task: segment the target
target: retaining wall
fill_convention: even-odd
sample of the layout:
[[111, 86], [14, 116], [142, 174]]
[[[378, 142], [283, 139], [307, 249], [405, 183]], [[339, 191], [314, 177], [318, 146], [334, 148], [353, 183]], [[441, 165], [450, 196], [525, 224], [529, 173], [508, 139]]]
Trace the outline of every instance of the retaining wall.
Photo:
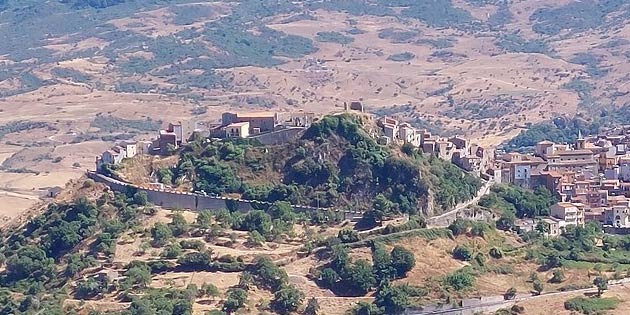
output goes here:
[[305, 128], [301, 127], [289, 127], [289, 128], [272, 132], [259, 135], [251, 136], [249, 138], [258, 140], [261, 144], [266, 145], [274, 145], [283, 144], [291, 141], [297, 138]]
[[[272, 203], [230, 198], [208, 196], [190, 193], [151, 189], [120, 181], [104, 175], [93, 172], [88, 172], [87, 176], [93, 180], [106, 185], [114, 191], [124, 193], [131, 189], [146, 193], [149, 201], [153, 204], [169, 209], [210, 210], [219, 210], [228, 208], [227, 204], [228, 202], [232, 205], [237, 205], [239, 210], [243, 212], [247, 212], [254, 209], [254, 204], [271, 205]], [[300, 212], [322, 211], [331, 210], [344, 213], [344, 219], [352, 219], [363, 214], [359, 211], [318, 208], [300, 205], [292, 205], [294, 210]]]

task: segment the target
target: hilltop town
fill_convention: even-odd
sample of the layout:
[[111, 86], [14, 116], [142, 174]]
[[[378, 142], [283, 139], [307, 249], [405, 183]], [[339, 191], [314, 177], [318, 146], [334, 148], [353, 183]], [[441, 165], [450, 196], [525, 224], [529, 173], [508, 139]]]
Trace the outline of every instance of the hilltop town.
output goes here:
[[[628, 199], [624, 195], [626, 164], [626, 128], [608, 130], [606, 134], [581, 137], [571, 145], [541, 141], [532, 153], [507, 153], [479, 145], [461, 136], [440, 137], [396, 118], [366, 114], [358, 102], [352, 102], [341, 111], [323, 116], [305, 112], [225, 112], [217, 125], [190, 121], [168, 123], [165, 129], [155, 131], [153, 141], [124, 141], [99, 155], [85, 179], [55, 193], [54, 200], [26, 229], [7, 233], [7, 245], [20, 238], [28, 241], [16, 247], [4, 246], [0, 251], [8, 257], [6, 285], [11, 288], [22, 283], [40, 283], [51, 291], [63, 287], [70, 293], [59, 300], [45, 298], [46, 305], [61, 305], [64, 311], [143, 314], [138, 308], [164, 306], [170, 314], [207, 314], [254, 314], [258, 312], [320, 314], [401, 314], [420, 314], [468, 312], [494, 314], [543, 314], [536, 301], [565, 302], [566, 311], [578, 309], [590, 301], [579, 296], [589, 291], [609, 307], [624, 310], [625, 270]], [[34, 261], [37, 269], [23, 268], [25, 256]], [[51, 280], [42, 276], [55, 268], [59, 270]], [[34, 235], [44, 235], [45, 242], [38, 246]], [[49, 261], [60, 261], [61, 269], [50, 266]], [[87, 231], [99, 231], [95, 240]], [[65, 279], [61, 286], [52, 279]]]
[[[389, 117], [376, 117], [377, 124], [380, 129], [379, 134], [373, 134], [375, 140], [384, 145], [408, 145], [428, 155], [433, 155], [458, 166], [463, 170], [486, 181], [498, 184], [509, 184], [532, 190], [543, 187], [551, 192], [560, 201], [548, 211], [549, 216], [539, 218], [549, 225], [550, 234], [556, 236], [568, 225], [582, 226], [589, 221], [596, 221], [603, 225], [609, 233], [630, 234], [630, 199], [627, 195], [630, 190], [630, 152], [626, 149], [630, 142], [630, 130], [624, 127], [607, 130], [604, 134], [582, 137], [581, 133], [576, 142], [571, 144], [560, 144], [549, 141], [539, 142], [532, 153], [505, 153], [478, 145], [461, 136], [443, 137], [433, 135], [427, 130], [414, 128], [408, 123]], [[221, 118], [221, 124], [201, 127], [198, 123], [192, 122], [169, 124], [167, 129], [158, 131], [158, 136], [154, 141], [124, 142], [103, 153], [97, 160], [96, 169], [100, 170], [105, 165], [116, 165], [126, 158], [149, 154], [166, 156], [174, 153], [191, 139], [193, 133], [218, 139], [255, 139], [264, 145], [277, 145], [292, 141], [321, 117], [312, 113], [301, 112], [291, 113], [255, 112], [251, 113], [224, 113]], [[536, 226], [535, 217], [517, 221], [516, 226], [523, 231], [530, 231]], [[350, 106], [346, 105], [346, 111], [362, 113], [361, 102], [352, 102]], [[154, 187], [164, 187], [159, 183], [152, 183]]]

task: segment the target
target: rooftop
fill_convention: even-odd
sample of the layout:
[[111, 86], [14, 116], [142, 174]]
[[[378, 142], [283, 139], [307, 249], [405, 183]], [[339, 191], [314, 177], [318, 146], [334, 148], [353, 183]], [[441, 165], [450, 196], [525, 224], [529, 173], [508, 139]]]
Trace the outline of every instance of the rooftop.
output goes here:
[[589, 150], [560, 150], [553, 153], [556, 155], [561, 155], [559, 156], [566, 155], [593, 155], [593, 151]]
[[271, 112], [247, 112], [243, 113], [236, 113], [237, 117], [242, 118], [275, 118], [276, 114], [277, 113]]
[[249, 122], [239, 122], [237, 123], [233, 123], [226, 126], [227, 127], [242, 127], [249, 126]]

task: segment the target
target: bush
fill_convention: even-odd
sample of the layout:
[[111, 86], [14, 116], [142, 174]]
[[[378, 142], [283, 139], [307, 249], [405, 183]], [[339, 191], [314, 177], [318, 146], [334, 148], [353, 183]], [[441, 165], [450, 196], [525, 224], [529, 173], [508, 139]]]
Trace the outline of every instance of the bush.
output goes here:
[[397, 277], [405, 277], [409, 271], [413, 269], [415, 265], [415, 256], [411, 251], [399, 246], [395, 246], [391, 253], [392, 261], [392, 267], [396, 270]]
[[505, 300], [512, 300], [516, 297], [517, 291], [514, 287], [511, 287], [505, 292], [504, 297]]
[[338, 236], [342, 243], [351, 243], [358, 242], [359, 240], [359, 235], [356, 231], [349, 229], [344, 229], [339, 231]]
[[615, 309], [620, 302], [617, 298], [593, 298], [577, 297], [565, 301], [564, 306], [566, 310], [581, 312], [581, 313], [589, 315], [590, 314], [598, 314], [603, 311]]
[[302, 305], [305, 297], [305, 294], [293, 286], [287, 285], [289, 286], [283, 286], [280, 290], [276, 291], [274, 295], [274, 299], [272, 302], [272, 307], [277, 313], [281, 314], [285, 314], [289, 313], [294, 312]]
[[468, 261], [472, 260], [473, 256], [472, 250], [467, 247], [462, 245], [458, 245], [453, 251], [453, 257], [456, 259], [464, 261]]
[[496, 247], [494, 247], [490, 249], [489, 254], [492, 258], [499, 259], [503, 257], [503, 253], [501, 249]]
[[323, 269], [320, 275], [320, 280], [323, 286], [330, 289], [330, 288], [334, 288], [334, 286], [340, 278], [336, 271], [331, 268], [327, 268]]
[[554, 270], [553, 275], [553, 276], [550, 280], [551, 283], [560, 283], [564, 281], [565, 280], [565, 276], [562, 270]]
[[162, 223], [156, 223], [152, 229], [151, 232], [153, 239], [152, 244], [157, 247], [166, 245], [168, 242], [173, 236], [172, 230], [166, 225]]
[[233, 288], [228, 291], [227, 295], [227, 299], [225, 301], [223, 305], [223, 310], [228, 313], [232, 313], [239, 309], [243, 307], [247, 301], [248, 296], [247, 291], [240, 288]]
[[456, 291], [460, 291], [471, 288], [474, 286], [476, 280], [470, 268], [465, 267], [454, 272], [446, 276], [444, 280], [445, 284]]
[[174, 243], [167, 245], [164, 249], [161, 255], [161, 256], [165, 258], [172, 259], [177, 258], [182, 252], [183, 251], [181, 245], [178, 243]]

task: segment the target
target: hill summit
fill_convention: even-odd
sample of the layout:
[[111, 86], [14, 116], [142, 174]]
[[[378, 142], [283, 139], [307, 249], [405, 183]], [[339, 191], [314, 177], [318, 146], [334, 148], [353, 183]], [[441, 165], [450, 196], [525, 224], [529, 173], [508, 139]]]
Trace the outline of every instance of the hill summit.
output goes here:
[[379, 135], [380, 130], [369, 116], [346, 113], [326, 116], [312, 124], [298, 139], [281, 145], [262, 145], [254, 139], [239, 139], [207, 140], [202, 137], [197, 137], [181, 150], [177, 164], [173, 167], [163, 167], [156, 170], [158, 180], [164, 184], [179, 189], [267, 202], [288, 201], [293, 204], [308, 205], [315, 207], [351, 208], [355, 210], [366, 210], [377, 207], [372, 201], [380, 203], [379, 207], [385, 207], [388, 212], [431, 215], [449, 208], [473, 197], [481, 186], [480, 179], [466, 173], [451, 163], [423, 153], [412, 146], [382, 145], [375, 140]]

